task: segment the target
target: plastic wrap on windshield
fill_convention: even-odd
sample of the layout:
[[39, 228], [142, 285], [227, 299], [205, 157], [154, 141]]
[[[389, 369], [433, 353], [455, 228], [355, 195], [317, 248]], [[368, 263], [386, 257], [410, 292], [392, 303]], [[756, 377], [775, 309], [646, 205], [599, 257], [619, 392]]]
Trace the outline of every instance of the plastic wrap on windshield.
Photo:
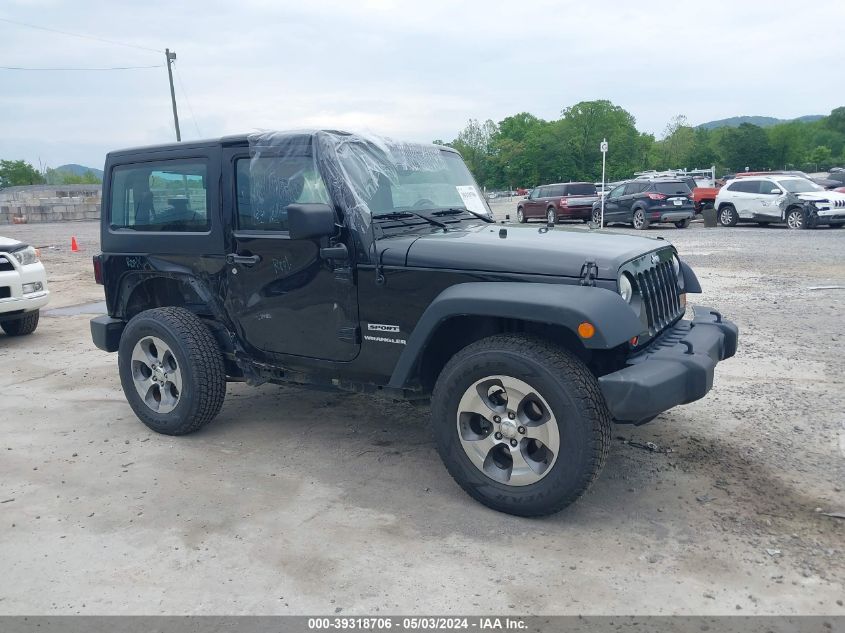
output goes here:
[[285, 206], [295, 202], [332, 202], [341, 212], [341, 222], [360, 235], [370, 232], [372, 213], [387, 210], [392, 206], [386, 184], [398, 184], [398, 171], [435, 171], [445, 169], [445, 161], [438, 146], [397, 141], [376, 135], [319, 130], [287, 132], [260, 132], [249, 135], [250, 156], [248, 184], [238, 193], [239, 199], [248, 197], [255, 228], [270, 228], [284, 220]]

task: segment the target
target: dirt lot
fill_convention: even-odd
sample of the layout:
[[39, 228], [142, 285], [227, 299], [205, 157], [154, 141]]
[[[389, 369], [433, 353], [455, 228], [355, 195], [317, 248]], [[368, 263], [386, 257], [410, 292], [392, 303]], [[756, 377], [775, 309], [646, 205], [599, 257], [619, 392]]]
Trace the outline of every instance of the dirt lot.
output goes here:
[[[845, 230], [789, 231], [778, 228], [705, 229], [695, 224], [690, 229], [658, 228], [649, 233], [671, 239], [699, 276], [706, 293], [692, 302], [716, 306], [741, 327], [739, 356], [718, 366], [715, 389], [704, 400], [673, 410], [641, 428], [616, 426], [609, 464], [588, 496], [561, 514], [537, 521], [497, 514], [470, 500], [450, 479], [435, 453], [425, 408], [349, 395], [234, 384], [217, 422], [193, 436], [178, 439], [152, 434], [133, 416], [120, 391], [115, 356], [98, 351], [89, 341], [88, 314], [46, 313], [35, 335], [17, 340], [0, 335], [2, 414], [0, 418], [0, 614], [250, 613], [563, 613], [845, 614], [845, 521], [824, 515], [845, 508], [845, 289]], [[89, 256], [97, 250], [97, 225], [0, 226], [0, 233], [41, 245], [53, 293], [51, 309], [100, 301], [103, 291], [93, 283]], [[69, 253], [70, 235], [76, 235], [85, 252]]]

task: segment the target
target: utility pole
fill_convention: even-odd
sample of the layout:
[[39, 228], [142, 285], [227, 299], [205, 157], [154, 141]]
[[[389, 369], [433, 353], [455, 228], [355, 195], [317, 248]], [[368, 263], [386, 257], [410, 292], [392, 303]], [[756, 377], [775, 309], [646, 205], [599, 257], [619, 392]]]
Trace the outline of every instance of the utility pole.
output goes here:
[[605, 201], [607, 193], [606, 188], [606, 156], [608, 149], [608, 144], [605, 137], [600, 144], [600, 150], [602, 154], [602, 186], [601, 207], [600, 229], [604, 227], [604, 221]]
[[175, 52], [170, 52], [169, 49], [165, 49], [171, 97], [172, 106], [177, 142], [181, 142], [181, 138], [175, 94], [171, 63], [176, 60], [176, 56]]

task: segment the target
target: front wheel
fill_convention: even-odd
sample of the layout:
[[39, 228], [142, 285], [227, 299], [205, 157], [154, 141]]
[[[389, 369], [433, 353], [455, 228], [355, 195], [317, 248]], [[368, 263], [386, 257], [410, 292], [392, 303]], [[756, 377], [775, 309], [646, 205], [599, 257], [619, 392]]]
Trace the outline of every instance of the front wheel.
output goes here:
[[25, 314], [17, 319], [0, 322], [0, 328], [9, 336], [20, 336], [32, 334], [36, 330], [41, 313], [37, 310]]
[[438, 452], [455, 481], [472, 497], [495, 510], [521, 516], [539, 516], [557, 512], [581, 497], [600, 472], [609, 450], [611, 418], [595, 377], [575, 355], [540, 338], [509, 334], [489, 337], [465, 347], [449, 361], [438, 378], [432, 397], [432, 420]]
[[192, 312], [178, 306], [145, 310], [130, 320], [121, 336], [118, 355], [119, 372], [124, 393], [131, 407], [140, 420], [154, 431], [169, 435], [183, 435], [197, 430], [212, 420], [221, 409], [225, 397], [226, 383], [222, 354], [209, 328]]
[[634, 210], [632, 221], [633, 227], [638, 230], [645, 230], [649, 228], [649, 221], [643, 209], [639, 208], [639, 209]]
[[806, 229], [813, 228], [813, 225], [805, 215], [804, 209], [796, 208], [791, 209], [787, 212], [786, 221], [789, 229]]
[[518, 207], [517, 210], [517, 219], [519, 223], [526, 223], [527, 219], [524, 214], [524, 211], [522, 207]]
[[679, 229], [684, 229], [689, 227], [691, 222], [692, 221], [688, 218], [682, 221], [674, 222], [675, 227]]
[[593, 209], [592, 214], [592, 222], [595, 224], [600, 225], [602, 221], [602, 215], [601, 210], [602, 209], [598, 208], [597, 209]]

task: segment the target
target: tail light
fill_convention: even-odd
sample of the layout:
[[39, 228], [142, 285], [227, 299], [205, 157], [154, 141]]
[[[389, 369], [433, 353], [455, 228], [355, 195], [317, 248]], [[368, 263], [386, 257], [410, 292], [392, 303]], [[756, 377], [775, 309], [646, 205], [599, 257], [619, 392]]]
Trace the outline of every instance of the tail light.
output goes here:
[[648, 198], [654, 200], [665, 200], [667, 197], [667, 195], [659, 193], [651, 192], [647, 194]]
[[93, 258], [93, 265], [95, 282], [100, 285], [104, 285], [103, 276], [102, 259], [102, 255], [94, 255]]
[[568, 200], [565, 198], [561, 198], [559, 203], [559, 207], [562, 208], [568, 207]]

